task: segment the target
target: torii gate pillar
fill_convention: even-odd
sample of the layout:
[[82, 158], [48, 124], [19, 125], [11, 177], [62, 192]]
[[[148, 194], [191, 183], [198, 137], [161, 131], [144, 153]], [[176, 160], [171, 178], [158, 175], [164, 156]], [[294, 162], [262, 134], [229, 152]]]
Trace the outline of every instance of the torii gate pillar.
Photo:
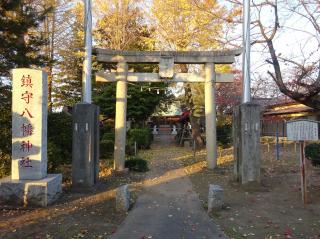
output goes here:
[[115, 125], [115, 134], [114, 157], [114, 171], [121, 171], [125, 169], [125, 156], [126, 134], [126, 122], [127, 100], [127, 82], [128, 64], [125, 62], [119, 62], [117, 65], [117, 78], [116, 101]]
[[215, 67], [214, 63], [206, 63], [205, 66], [205, 106], [206, 128], [206, 147], [207, 155], [206, 153], [207, 164], [209, 169], [214, 169], [217, 165], [217, 148], [216, 125], [216, 108], [215, 85]]

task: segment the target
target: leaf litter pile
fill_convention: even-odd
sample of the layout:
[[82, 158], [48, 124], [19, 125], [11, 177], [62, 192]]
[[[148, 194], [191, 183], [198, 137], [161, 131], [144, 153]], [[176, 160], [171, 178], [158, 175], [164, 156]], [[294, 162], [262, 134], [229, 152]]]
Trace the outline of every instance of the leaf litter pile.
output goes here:
[[207, 200], [209, 184], [218, 184], [224, 189], [225, 204], [223, 209], [214, 211], [210, 215], [214, 220], [229, 237], [234, 239], [247, 238], [272, 239], [279, 238], [290, 239], [288, 238], [301, 239], [320, 239], [320, 168], [314, 168], [308, 160], [307, 165], [308, 203], [304, 208], [301, 197], [300, 185], [299, 150], [292, 144], [283, 144], [280, 149], [280, 160], [276, 160], [274, 148], [266, 145], [262, 145], [261, 150], [262, 161], [261, 178], [261, 185], [243, 187], [233, 179], [233, 162], [232, 149], [219, 150], [218, 168], [214, 170], [206, 169], [205, 152], [199, 152], [195, 158], [191, 156], [183, 158], [186, 169], [193, 184], [193, 188], [198, 194], [205, 208], [207, 207]]
[[66, 182], [64, 186], [62, 195], [55, 204], [46, 208], [38, 208], [30, 209], [24, 208], [2, 207], [0, 211], [0, 238], [13, 239], [51, 239], [55, 238], [60, 239], [95, 238], [106, 238], [115, 232], [117, 227], [126, 218], [126, 213], [120, 213], [115, 210], [115, 189], [119, 186], [126, 184], [130, 184], [131, 191], [133, 191], [133, 199], [140, 189], [145, 175], [142, 173], [131, 172], [127, 175], [117, 176], [111, 175], [111, 168], [102, 165], [100, 173], [100, 182], [92, 190], [84, 192], [75, 192], [70, 189], [70, 183]]

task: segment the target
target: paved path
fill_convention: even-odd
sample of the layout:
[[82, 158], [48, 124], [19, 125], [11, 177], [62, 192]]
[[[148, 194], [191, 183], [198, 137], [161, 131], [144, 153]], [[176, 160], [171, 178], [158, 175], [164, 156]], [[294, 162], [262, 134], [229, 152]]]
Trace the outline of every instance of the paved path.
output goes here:
[[151, 169], [147, 174], [147, 179], [143, 186], [143, 191], [137, 200], [134, 206], [123, 223], [111, 238], [114, 239], [144, 239], [148, 238], [157, 239], [213, 239], [226, 238], [221, 231], [219, 231], [215, 225], [205, 212], [196, 193], [192, 189], [192, 185], [181, 164], [177, 157], [183, 157], [184, 151], [171, 146], [170, 137], [161, 136], [160, 141], [162, 145], [152, 149], [153, 157], [150, 164]]

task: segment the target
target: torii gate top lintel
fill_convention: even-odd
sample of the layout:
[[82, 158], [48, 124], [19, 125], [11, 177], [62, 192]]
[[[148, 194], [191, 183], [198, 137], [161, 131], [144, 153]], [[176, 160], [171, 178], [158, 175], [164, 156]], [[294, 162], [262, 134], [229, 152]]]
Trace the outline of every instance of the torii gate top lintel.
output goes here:
[[235, 56], [239, 56], [242, 52], [242, 48], [229, 50], [202, 51], [126, 51], [112, 50], [99, 48], [95, 48], [93, 51], [96, 56], [98, 61], [101, 62], [116, 63], [120, 62], [135, 63], [159, 63], [162, 58], [173, 58], [175, 63], [188, 64], [203, 64], [207, 63], [224, 64], [233, 64]]
[[[96, 82], [103, 82], [127, 81], [132, 82], [159, 82], [169, 80], [172, 82], [205, 82], [206, 80], [203, 72], [199, 74], [197, 73], [174, 73], [174, 63], [187, 64], [232, 64], [237, 56], [242, 53], [242, 49], [211, 51], [120, 51], [96, 48], [94, 51], [99, 62], [114, 63], [118, 63], [117, 72], [107, 72], [101, 71], [96, 74]], [[136, 73], [128, 72], [128, 63], [144, 63], [159, 64], [159, 73]], [[222, 74], [218, 73], [214, 73], [215, 77], [215, 82], [220, 83], [229, 83], [233, 82], [233, 74], [226, 73]]]

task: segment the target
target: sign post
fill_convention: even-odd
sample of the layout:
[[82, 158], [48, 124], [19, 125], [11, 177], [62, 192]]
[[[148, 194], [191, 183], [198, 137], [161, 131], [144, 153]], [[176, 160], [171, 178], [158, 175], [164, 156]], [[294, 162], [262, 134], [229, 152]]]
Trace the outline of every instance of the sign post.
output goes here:
[[300, 141], [300, 164], [301, 182], [301, 188], [302, 200], [304, 204], [305, 205], [307, 201], [307, 189], [306, 178], [305, 155], [305, 151], [304, 149], [305, 145], [305, 141]]
[[297, 141], [299, 141], [300, 147], [300, 166], [301, 186], [301, 190], [302, 200], [305, 206], [307, 202], [307, 189], [306, 174], [305, 151], [305, 141], [314, 141], [319, 140], [319, 122], [315, 121], [308, 120], [302, 119], [304, 120], [296, 120], [287, 122], [287, 136], [288, 140]]

